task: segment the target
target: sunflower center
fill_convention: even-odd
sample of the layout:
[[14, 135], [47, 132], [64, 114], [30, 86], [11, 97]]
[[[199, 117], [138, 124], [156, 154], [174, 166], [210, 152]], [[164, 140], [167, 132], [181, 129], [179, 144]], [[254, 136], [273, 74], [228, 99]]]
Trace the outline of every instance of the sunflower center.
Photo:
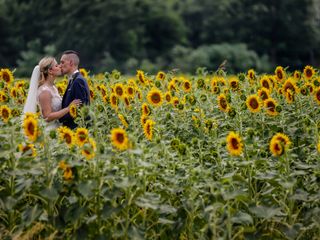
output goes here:
[[28, 131], [31, 135], [34, 135], [35, 127], [33, 124], [34, 123], [29, 123], [27, 127]]
[[2, 76], [2, 78], [3, 78], [5, 82], [10, 82], [10, 76], [6, 73], [4, 72]]
[[320, 101], [320, 91], [317, 91], [316, 96], [317, 100]]
[[72, 138], [69, 134], [65, 134], [64, 136], [64, 140], [65, 139], [67, 144], [71, 144], [72, 140]]
[[3, 109], [2, 111], [2, 115], [4, 119], [7, 119], [9, 117], [9, 113], [7, 109]]
[[284, 78], [283, 77], [283, 75], [281, 71], [278, 71], [277, 73], [277, 77], [280, 79]]
[[231, 140], [231, 144], [233, 149], [238, 149], [239, 147], [239, 143], [237, 139], [236, 138], [232, 138]]
[[124, 135], [122, 133], [118, 133], [116, 136], [116, 138], [119, 143], [123, 143], [124, 141]]
[[272, 112], [276, 111], [275, 110], [275, 104], [272, 102], [268, 102], [267, 105], [268, 110]]
[[313, 76], [311, 75], [313, 75], [311, 70], [309, 69], [306, 70], [306, 76], [309, 78]]
[[159, 103], [161, 100], [161, 98], [159, 94], [157, 93], [153, 93], [155, 94], [152, 94], [151, 98], [153, 103]]
[[263, 81], [263, 85], [262, 83], [263, 87], [264, 87], [268, 89], [269, 89], [269, 85], [267, 81]]
[[123, 89], [121, 87], [117, 87], [116, 89], [116, 93], [120, 96], [122, 96], [123, 92]]
[[227, 107], [227, 102], [225, 98], [223, 98], [220, 100], [220, 104], [223, 109], [226, 109]]
[[257, 109], [259, 106], [259, 105], [258, 101], [254, 98], [250, 100], [250, 105], [253, 109]]

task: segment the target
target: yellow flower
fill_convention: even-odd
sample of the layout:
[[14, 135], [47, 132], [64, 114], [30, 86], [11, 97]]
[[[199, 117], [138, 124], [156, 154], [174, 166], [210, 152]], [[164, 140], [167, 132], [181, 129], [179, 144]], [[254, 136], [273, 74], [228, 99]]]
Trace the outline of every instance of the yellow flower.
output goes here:
[[234, 77], [232, 77], [229, 81], [229, 85], [232, 90], [235, 91], [239, 89], [239, 82], [238, 78]]
[[315, 93], [314, 94], [314, 98], [319, 105], [320, 105], [320, 88], [318, 88], [314, 91]]
[[182, 84], [183, 90], [186, 92], [190, 92], [192, 88], [192, 86], [191, 82], [187, 79], [185, 79]]
[[148, 105], [146, 104], [148, 103], [143, 103], [142, 106], [142, 115], [146, 115], [146, 116], [150, 115], [151, 111]]
[[277, 104], [275, 100], [271, 98], [268, 98], [264, 103], [265, 109], [266, 107], [267, 114], [271, 116], [275, 116], [278, 115], [278, 111], [277, 113], [276, 108]]
[[272, 82], [271, 84], [270, 80], [268, 76], [264, 76], [260, 79], [260, 83], [261, 87], [263, 87], [269, 90], [271, 90], [272, 86]]
[[146, 81], [145, 76], [143, 71], [139, 70], [137, 71], [137, 75], [136, 75], [139, 81], [139, 83], [143, 84], [142, 85], [146, 84]]
[[36, 150], [34, 144], [19, 144], [19, 151], [23, 153], [24, 154], [28, 152], [29, 153], [28, 156], [34, 157], [38, 154], [36, 154]]
[[255, 79], [255, 71], [253, 69], [249, 69], [251, 70], [248, 70], [247, 77], [250, 79], [248, 80], [252, 80], [251, 81]]
[[159, 89], [155, 88], [152, 88], [149, 92], [147, 96], [147, 98], [150, 104], [152, 104], [152, 105], [157, 107], [162, 105], [163, 99], [162, 93]]
[[171, 102], [174, 107], [178, 107], [177, 106], [180, 102], [179, 98], [175, 96], [174, 96], [171, 101]]
[[140, 118], [140, 122], [142, 126], [142, 128], [148, 119], [148, 116], [143, 114], [142, 114]]
[[0, 105], [0, 117], [2, 118], [3, 122], [7, 123], [11, 117], [12, 116], [11, 112], [12, 112], [10, 108], [6, 105], [2, 105], [1, 107]]
[[125, 128], [128, 128], [128, 124], [126, 119], [125, 118], [122, 114], [118, 114], [118, 116], [122, 124]]
[[1, 74], [2, 78], [4, 81], [5, 82], [8, 84], [10, 84], [14, 79], [12, 72], [8, 69], [7, 68], [5, 69], [1, 69]]
[[229, 107], [225, 94], [220, 94], [217, 98], [219, 109], [224, 112], [228, 112], [229, 108]]
[[126, 87], [126, 93], [129, 97], [133, 98], [135, 93], [135, 88], [133, 86], [129, 85]]
[[168, 103], [170, 103], [172, 98], [172, 96], [170, 92], [169, 91], [165, 93], [165, 98]]
[[63, 161], [60, 161], [58, 167], [63, 170], [65, 170], [68, 166], [65, 162], [65, 160], [61, 160]]
[[116, 85], [115, 83], [114, 90], [114, 91], [117, 96], [121, 98], [122, 96], [123, 98], [124, 92], [124, 85], [121, 83], [117, 83]]
[[23, 127], [25, 135], [30, 141], [34, 142], [37, 140], [38, 134], [38, 122], [37, 118], [33, 117], [33, 114], [29, 114], [27, 113], [24, 119], [23, 123]]
[[278, 82], [282, 82], [285, 78], [286, 74], [284, 69], [282, 68], [284, 67], [278, 66], [275, 71], [275, 76]]
[[66, 181], [68, 181], [72, 179], [73, 179], [73, 175], [71, 167], [67, 166], [64, 170], [64, 172], [63, 176]]
[[314, 68], [311, 66], [307, 65], [304, 69], [303, 71], [305, 78], [305, 79], [309, 80], [310, 79], [314, 76], [315, 72]]
[[76, 133], [75, 131], [75, 136], [77, 145], [81, 146], [80, 147], [84, 145], [87, 141], [89, 137], [88, 134], [88, 130], [85, 128], [77, 128]]
[[87, 79], [88, 77], [88, 71], [84, 68], [80, 68], [79, 71], [83, 77]]
[[301, 77], [301, 72], [296, 70], [293, 75], [295, 80], [299, 80]]
[[69, 110], [70, 115], [74, 120], [77, 116], [77, 106], [75, 104], [71, 104]]
[[151, 141], [153, 136], [153, 127], [155, 124], [156, 123], [152, 120], [150, 119], [149, 118], [143, 126], [144, 132], [144, 133], [147, 139]]
[[243, 144], [241, 139], [239, 135], [239, 134], [236, 133], [232, 131], [232, 132], [229, 133], [226, 139], [227, 143], [227, 149], [231, 155], [235, 156], [239, 156], [242, 152], [243, 148]]
[[110, 103], [112, 108], [117, 109], [119, 100], [118, 99], [117, 95], [114, 93], [113, 92], [110, 96]]
[[72, 147], [74, 145], [75, 141], [75, 139], [74, 132], [70, 129], [66, 127], [61, 127], [63, 128], [59, 128], [59, 135], [60, 141], [64, 141], [68, 146], [68, 147]]
[[111, 130], [111, 141], [113, 146], [120, 150], [126, 150], [128, 147], [128, 139], [126, 131], [120, 128], [115, 128]]
[[270, 142], [270, 147], [269, 145], [270, 151], [273, 155], [274, 156], [281, 156], [284, 152], [284, 147], [282, 143], [279, 140], [273, 139]]
[[92, 159], [95, 155], [96, 149], [96, 143], [93, 138], [89, 138], [88, 142], [84, 145], [82, 151], [81, 149], [81, 154], [88, 160]]
[[260, 98], [260, 99], [264, 101], [268, 99], [270, 95], [269, 90], [266, 88], [262, 87], [262, 88], [258, 90], [258, 95]]
[[290, 77], [290, 78], [287, 79], [283, 85], [282, 90], [283, 88], [283, 92], [284, 94], [288, 92], [288, 90], [290, 90], [292, 94], [296, 93], [298, 88], [297, 87], [294, 79]]
[[159, 80], [164, 80], [166, 76], [166, 74], [164, 72], [160, 71], [157, 73], [156, 79]]
[[320, 140], [317, 145], [317, 150], [320, 154]]
[[251, 95], [247, 97], [246, 104], [248, 108], [252, 113], [256, 113], [260, 111], [261, 104], [257, 95]]

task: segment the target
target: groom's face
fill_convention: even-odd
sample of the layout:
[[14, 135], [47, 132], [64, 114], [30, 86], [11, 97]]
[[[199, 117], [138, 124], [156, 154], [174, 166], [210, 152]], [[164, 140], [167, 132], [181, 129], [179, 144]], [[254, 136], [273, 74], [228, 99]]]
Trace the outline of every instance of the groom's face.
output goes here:
[[60, 60], [60, 65], [62, 74], [69, 74], [71, 73], [73, 64], [71, 59], [66, 55], [62, 55], [61, 59]]

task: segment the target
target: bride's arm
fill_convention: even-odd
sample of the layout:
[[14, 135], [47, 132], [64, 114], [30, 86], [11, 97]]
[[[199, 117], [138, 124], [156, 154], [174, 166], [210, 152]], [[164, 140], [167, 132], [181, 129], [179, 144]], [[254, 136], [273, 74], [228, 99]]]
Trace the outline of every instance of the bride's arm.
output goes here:
[[43, 118], [48, 122], [55, 120], [60, 118], [69, 112], [69, 106], [58, 111], [53, 113], [51, 105], [52, 97], [49, 91], [42, 91], [40, 95], [39, 96], [39, 102], [42, 113]]

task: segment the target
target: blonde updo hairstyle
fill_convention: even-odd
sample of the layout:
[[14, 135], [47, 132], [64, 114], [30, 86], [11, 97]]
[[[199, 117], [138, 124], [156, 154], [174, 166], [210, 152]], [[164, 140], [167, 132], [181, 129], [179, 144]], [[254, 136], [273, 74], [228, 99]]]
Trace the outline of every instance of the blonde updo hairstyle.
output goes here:
[[44, 84], [47, 79], [49, 72], [48, 72], [51, 68], [56, 60], [55, 59], [54, 57], [45, 57], [40, 60], [38, 66], [39, 64], [40, 72], [39, 87]]

